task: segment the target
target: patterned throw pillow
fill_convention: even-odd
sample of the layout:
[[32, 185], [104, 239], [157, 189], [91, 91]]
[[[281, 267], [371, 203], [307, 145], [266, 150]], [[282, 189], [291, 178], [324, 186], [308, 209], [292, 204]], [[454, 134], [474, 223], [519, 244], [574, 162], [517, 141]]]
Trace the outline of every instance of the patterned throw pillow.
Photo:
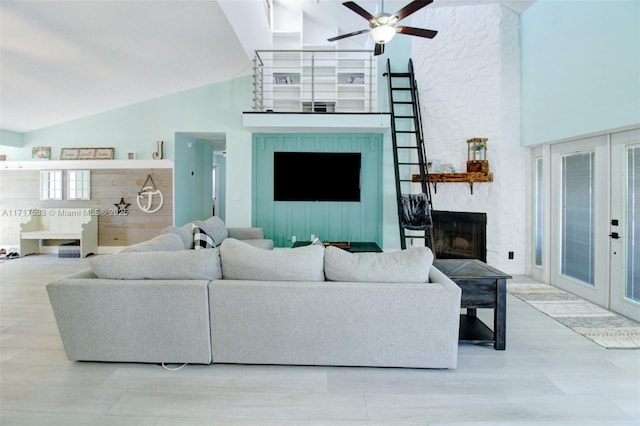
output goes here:
[[201, 228], [193, 224], [193, 231], [194, 249], [210, 249], [215, 247], [214, 239]]

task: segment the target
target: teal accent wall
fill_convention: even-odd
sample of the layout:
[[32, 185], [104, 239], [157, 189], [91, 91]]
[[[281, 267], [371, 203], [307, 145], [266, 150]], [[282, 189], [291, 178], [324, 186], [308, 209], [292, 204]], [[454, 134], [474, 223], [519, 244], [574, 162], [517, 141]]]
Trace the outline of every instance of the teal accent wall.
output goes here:
[[578, 1], [538, 0], [521, 14], [522, 95], [522, 144], [529, 145], [550, 142], [572, 137], [632, 126], [640, 124], [640, 3], [636, 0]]
[[[382, 182], [383, 138], [381, 134], [358, 133], [338, 134], [318, 134], [302, 133], [298, 134], [256, 133], [253, 137], [253, 224], [263, 228], [266, 238], [273, 239], [275, 247], [290, 247], [292, 234], [299, 240], [309, 240], [311, 234], [318, 236], [323, 241], [374, 241], [382, 246], [383, 201]], [[312, 152], [361, 152], [361, 202], [275, 202], [273, 195], [273, 159], [275, 151]], [[339, 170], [309, 170], [309, 173], [339, 173]], [[304, 176], [301, 175], [299, 184], [304, 185]]]
[[24, 143], [24, 137], [23, 133], [0, 129], [0, 146], [22, 147]]
[[411, 58], [411, 50], [412, 46], [411, 42], [412, 36], [398, 35], [385, 47], [385, 53], [376, 57], [378, 61], [377, 65], [378, 111], [390, 112], [389, 97], [389, 90], [387, 82], [387, 78], [384, 74], [387, 68], [387, 59], [389, 61], [392, 72], [407, 72], [409, 59]]
[[178, 133], [174, 136], [176, 142], [174, 176], [175, 198], [175, 225], [180, 226], [194, 220], [204, 220], [212, 216], [213, 204], [212, 176], [214, 157], [213, 146], [205, 142], [183, 134]]
[[18, 156], [12, 156], [12, 160], [31, 160], [31, 149], [35, 146], [52, 146], [52, 159], [58, 159], [62, 147], [115, 147], [115, 159], [124, 160], [129, 152], [136, 153], [136, 159], [152, 159], [152, 154], [156, 149], [156, 141], [164, 141], [165, 159], [174, 159], [174, 136], [176, 132], [211, 132], [226, 133], [243, 129], [241, 112], [251, 110], [252, 106], [252, 77], [246, 76], [162, 97], [30, 132], [24, 134], [24, 147]]

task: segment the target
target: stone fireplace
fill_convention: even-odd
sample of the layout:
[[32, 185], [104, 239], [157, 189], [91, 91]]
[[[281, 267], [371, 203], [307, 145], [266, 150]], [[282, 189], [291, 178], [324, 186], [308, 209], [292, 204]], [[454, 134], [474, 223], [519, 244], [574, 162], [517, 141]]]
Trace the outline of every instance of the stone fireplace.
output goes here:
[[478, 259], [486, 263], [486, 224], [487, 222], [486, 213], [443, 211], [433, 210], [432, 214], [434, 230], [435, 250], [435, 256], [440, 259], [461, 258]]

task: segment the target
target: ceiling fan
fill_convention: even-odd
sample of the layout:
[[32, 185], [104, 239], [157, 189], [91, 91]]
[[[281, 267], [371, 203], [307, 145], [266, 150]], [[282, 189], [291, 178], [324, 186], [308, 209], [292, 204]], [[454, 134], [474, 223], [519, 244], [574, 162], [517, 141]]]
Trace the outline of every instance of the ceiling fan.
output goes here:
[[330, 42], [365, 33], [369, 33], [375, 43], [375, 48], [374, 55], [381, 55], [384, 51], [384, 45], [392, 39], [396, 33], [404, 34], [426, 38], [432, 38], [436, 36], [437, 31], [412, 27], [396, 25], [399, 21], [433, 2], [433, 0], [414, 0], [393, 14], [384, 13], [384, 0], [382, 2], [382, 13], [377, 15], [373, 15], [354, 2], [350, 1], [344, 2], [343, 5], [369, 21], [370, 28], [336, 36], [328, 39]]

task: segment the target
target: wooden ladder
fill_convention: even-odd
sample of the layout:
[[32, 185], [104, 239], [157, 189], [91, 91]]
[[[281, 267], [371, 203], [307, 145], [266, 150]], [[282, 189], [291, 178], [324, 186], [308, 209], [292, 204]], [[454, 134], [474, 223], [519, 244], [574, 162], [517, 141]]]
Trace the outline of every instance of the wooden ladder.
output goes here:
[[[430, 190], [426, 155], [417, 86], [414, 73], [412, 60], [410, 58], [407, 72], [391, 72], [390, 60], [387, 60], [387, 67], [385, 75], [388, 81], [392, 139], [393, 147], [397, 202], [401, 248], [406, 249], [408, 240], [412, 246], [415, 240], [423, 240], [425, 246], [430, 247], [434, 254], [433, 240], [432, 199]], [[408, 194], [420, 193], [419, 198], [426, 199], [426, 204], [424, 214], [429, 218], [422, 226], [408, 226], [404, 218], [404, 207]]]

